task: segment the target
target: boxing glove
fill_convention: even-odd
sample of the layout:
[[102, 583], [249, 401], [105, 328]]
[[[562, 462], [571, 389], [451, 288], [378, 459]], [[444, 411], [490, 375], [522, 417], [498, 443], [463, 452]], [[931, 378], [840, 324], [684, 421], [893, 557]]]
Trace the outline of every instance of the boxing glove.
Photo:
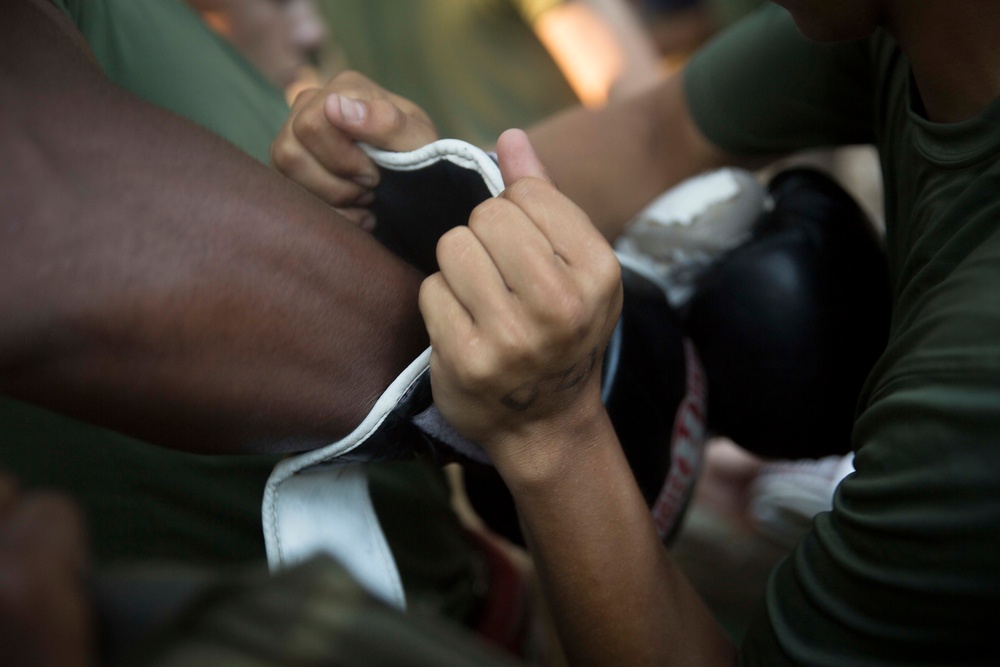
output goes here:
[[711, 391], [708, 419], [711, 430], [764, 457], [815, 458], [848, 452], [857, 402], [863, 383], [887, 341], [890, 307], [887, 265], [881, 243], [870, 221], [849, 194], [829, 177], [816, 170], [797, 168], [780, 173], [767, 185], [774, 207], [760, 218], [750, 240], [720, 257], [698, 280], [693, 294], [682, 313], [683, 328], [700, 352]]
[[[701, 461], [706, 432], [707, 403], [710, 393], [695, 347], [684, 337], [679, 317], [671, 305], [660, 281], [649, 267], [628, 257], [620, 257], [622, 264], [623, 301], [621, 315], [607, 347], [602, 368], [602, 399], [637, 484], [651, 511], [658, 534], [667, 544], [675, 537], [694, 487]], [[479, 516], [495, 531], [516, 544], [524, 545], [513, 499], [497, 472], [488, 465], [469, 462], [464, 467], [466, 495]]]

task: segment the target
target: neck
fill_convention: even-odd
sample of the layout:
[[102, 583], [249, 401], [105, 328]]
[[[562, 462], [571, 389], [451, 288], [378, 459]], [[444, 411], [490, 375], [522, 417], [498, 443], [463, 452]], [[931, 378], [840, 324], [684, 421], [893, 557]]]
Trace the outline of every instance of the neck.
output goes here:
[[956, 122], [977, 116], [1000, 94], [1000, 4], [994, 0], [899, 0], [890, 4], [885, 20], [887, 30], [895, 37], [910, 60], [914, 77], [929, 119], [938, 122]]

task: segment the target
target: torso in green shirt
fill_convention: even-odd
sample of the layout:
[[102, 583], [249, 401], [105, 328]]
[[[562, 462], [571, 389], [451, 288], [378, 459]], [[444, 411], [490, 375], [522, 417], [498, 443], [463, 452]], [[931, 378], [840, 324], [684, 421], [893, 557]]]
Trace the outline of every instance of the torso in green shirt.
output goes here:
[[869, 142], [879, 148], [885, 184], [887, 244], [894, 299], [890, 341], [863, 391], [854, 433], [856, 472], [840, 485], [832, 512], [819, 515], [811, 532], [771, 578], [765, 614], [748, 635], [743, 652], [746, 664], [995, 664], [1000, 654], [991, 633], [1000, 593], [1000, 288], [1000, 99], [967, 122], [944, 125], [925, 119], [906, 57], [890, 37], [881, 32], [862, 42], [824, 46], [802, 39], [786, 12], [769, 7], [724, 37], [691, 63], [684, 82], [697, 125], [714, 143], [734, 153], [770, 153], [817, 146]]

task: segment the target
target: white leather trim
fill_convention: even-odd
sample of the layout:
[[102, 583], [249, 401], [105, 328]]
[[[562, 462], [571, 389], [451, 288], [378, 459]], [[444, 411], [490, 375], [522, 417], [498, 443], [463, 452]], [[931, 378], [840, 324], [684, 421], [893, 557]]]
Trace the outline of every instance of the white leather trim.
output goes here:
[[456, 139], [442, 139], [410, 152], [394, 152], [382, 150], [367, 144], [358, 144], [377, 165], [399, 171], [415, 171], [434, 164], [442, 160], [446, 160], [464, 168], [479, 172], [493, 197], [504, 190], [503, 180], [498, 165], [485, 151], [469, 143]]
[[430, 348], [426, 348], [389, 386], [360, 425], [346, 437], [325, 447], [285, 459], [274, 468], [267, 482], [262, 505], [262, 520], [268, 564], [272, 571], [291, 566], [318, 552], [328, 553], [339, 559], [346, 569], [375, 595], [400, 608], [405, 608], [405, 599], [399, 574], [371, 503], [364, 465], [337, 465], [336, 459], [358, 447], [376, 431], [395, 407], [406, 396], [429, 365]]

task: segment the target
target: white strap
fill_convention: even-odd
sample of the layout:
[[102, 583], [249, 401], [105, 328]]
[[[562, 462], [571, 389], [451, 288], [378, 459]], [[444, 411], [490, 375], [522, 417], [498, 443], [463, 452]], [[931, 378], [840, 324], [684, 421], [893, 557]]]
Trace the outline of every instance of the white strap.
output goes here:
[[358, 144], [377, 165], [399, 171], [416, 171], [444, 160], [464, 168], [479, 172], [493, 197], [497, 195], [504, 189], [502, 176], [496, 161], [487, 153], [478, 147], [457, 139], [442, 139], [410, 152], [394, 152], [382, 150], [366, 144]]
[[[297, 564], [319, 552], [330, 554], [339, 560], [354, 578], [376, 596], [400, 608], [405, 608], [405, 598], [399, 573], [371, 502], [365, 465], [337, 463], [343, 456], [362, 446], [383, 424], [386, 418], [411, 392], [429, 368], [430, 347], [403, 371], [383, 394], [361, 424], [349, 435], [327, 446], [285, 459], [275, 467], [267, 482], [262, 507], [263, 530], [269, 567], [274, 571]], [[409, 153], [393, 153], [362, 145], [363, 149], [380, 165], [402, 171], [418, 170], [443, 160], [480, 173], [492, 195], [503, 190], [503, 180], [496, 162], [484, 151], [463, 141], [445, 138]], [[423, 431], [470, 457], [483, 462], [488, 461], [482, 448], [455, 433], [432, 406], [412, 420]]]

